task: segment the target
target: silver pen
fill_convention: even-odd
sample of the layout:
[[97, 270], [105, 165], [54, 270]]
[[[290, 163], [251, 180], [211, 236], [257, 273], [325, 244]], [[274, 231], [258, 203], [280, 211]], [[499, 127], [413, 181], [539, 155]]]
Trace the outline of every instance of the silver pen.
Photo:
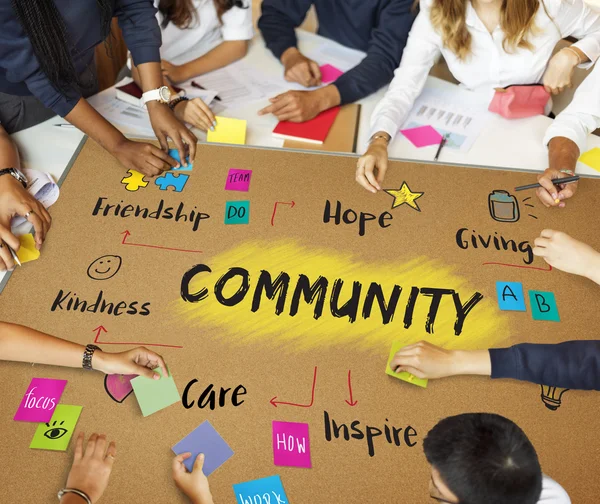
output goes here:
[[17, 255], [13, 249], [5, 242], [2, 239], [2, 243], [7, 247], [11, 254], [14, 261], [18, 266], [22, 266], [22, 265]]

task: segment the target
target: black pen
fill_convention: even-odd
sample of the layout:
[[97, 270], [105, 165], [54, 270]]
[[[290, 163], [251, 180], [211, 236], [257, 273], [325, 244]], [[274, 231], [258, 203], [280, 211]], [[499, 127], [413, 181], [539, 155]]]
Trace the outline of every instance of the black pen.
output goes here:
[[[206, 88], [194, 81], [191, 81], [191, 85], [196, 88], [207, 91], [206, 90]], [[215, 100], [219, 101], [223, 101], [221, 99], [217, 94], [215, 97]]]
[[439, 145], [438, 149], [434, 158], [434, 161], [437, 161], [440, 155], [442, 149], [446, 143], [447, 141], [447, 135], [444, 135]]
[[[575, 176], [553, 179], [551, 181], [554, 185], [558, 185], [572, 183], [579, 181], [580, 177], [576, 175]], [[538, 183], [534, 183], [536, 184], [532, 184], [516, 187], [515, 186], [515, 191], [519, 191], [531, 189], [535, 189], [543, 186]]]

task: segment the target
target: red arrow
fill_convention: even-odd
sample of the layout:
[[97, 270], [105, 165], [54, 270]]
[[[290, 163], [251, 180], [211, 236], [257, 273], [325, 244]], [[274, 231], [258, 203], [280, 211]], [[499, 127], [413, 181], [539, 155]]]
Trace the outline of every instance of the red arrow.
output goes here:
[[317, 367], [315, 366], [314, 370], [314, 374], [312, 386], [311, 399], [310, 404], [300, 404], [280, 401], [276, 401], [277, 396], [273, 397], [270, 402], [275, 408], [279, 404], [300, 407], [305, 408], [309, 408], [313, 406], [315, 397], [315, 391], [317, 375]]
[[348, 373], [348, 386], [349, 390], [350, 400], [345, 400], [345, 401], [348, 405], [352, 407], [356, 405], [359, 401], [353, 401], [352, 385], [351, 380], [351, 370], [349, 370]]
[[271, 226], [274, 226], [274, 220], [277, 209], [277, 205], [280, 204], [286, 205], [290, 205], [290, 208], [293, 208], [295, 206], [295, 202], [293, 201], [289, 202], [275, 202], [271, 220]]
[[151, 248], [173, 251], [193, 253], [203, 253], [199, 250], [191, 250], [175, 248], [166, 247], [146, 244], [140, 244], [127, 242], [127, 240], [131, 234], [128, 230], [126, 230], [120, 234], [125, 235], [123, 236], [122, 245], [126, 245]]
[[125, 345], [148, 346], [152, 346], [174, 348], [184, 348], [181, 346], [161, 344], [157, 344], [137, 342], [113, 342], [99, 341], [100, 334], [103, 332], [108, 333], [107, 329], [101, 325], [93, 330], [96, 334], [94, 341], [94, 343], [117, 345]]

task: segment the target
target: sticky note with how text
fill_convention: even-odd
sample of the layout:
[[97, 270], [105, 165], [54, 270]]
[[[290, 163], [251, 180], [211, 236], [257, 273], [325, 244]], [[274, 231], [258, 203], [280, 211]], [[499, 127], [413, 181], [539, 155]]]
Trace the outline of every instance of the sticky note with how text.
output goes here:
[[321, 82], [324, 84], [328, 84], [338, 79], [344, 72], [334, 66], [330, 64], [325, 64], [320, 66], [321, 76]]
[[251, 179], [252, 175], [252, 170], [246, 170], [233, 168], [229, 168], [225, 186], [225, 190], [248, 192]]
[[594, 148], [584, 153], [580, 156], [579, 161], [594, 169], [595, 170], [600, 172], [600, 148], [594, 146]]
[[526, 311], [525, 301], [523, 287], [520, 282], [509, 282], [497, 281], [496, 286], [499, 309], [506, 311]]
[[233, 225], [238, 224], [249, 224], [250, 201], [227, 201], [226, 204], [224, 224], [231, 224]]
[[59, 402], [68, 380], [61, 380], [45, 378], [34, 378], [33, 377], [14, 417], [15, 421], [38, 422], [46, 422], [50, 420]]
[[560, 319], [554, 293], [550, 292], [536, 291], [530, 290], [529, 295], [533, 320], [555, 321], [559, 323]]
[[434, 145], [439, 145], [443, 139], [442, 135], [429, 125], [406, 129], [400, 131], [412, 144], [419, 148]]
[[157, 380], [140, 376], [130, 381], [144, 417], [148, 416], [169, 406], [179, 401], [180, 397], [172, 375], [165, 377], [159, 367], [153, 371], [160, 373], [161, 378]]
[[35, 449], [43, 449], [57, 451], [66, 451], [70, 440], [74, 432], [77, 422], [82, 410], [82, 406], [67, 405], [59, 404], [56, 408], [52, 417], [48, 422], [39, 424], [33, 437], [29, 447]]
[[32, 234], [27, 234], [19, 236], [20, 244], [20, 249], [16, 252], [20, 262], [23, 264], [24, 263], [36, 260], [40, 257], [40, 251], [36, 248], [35, 244], [35, 240]]
[[205, 457], [203, 468], [204, 475], [208, 476], [225, 463], [228, 459], [234, 455], [233, 451], [226, 442], [214, 428], [209, 421], [205, 421], [193, 431], [172, 447], [172, 451], [178, 455], [182, 453], [191, 452], [192, 456], [184, 461], [186, 467], [191, 473], [197, 456], [202, 453]]
[[410, 373], [402, 371], [398, 373], [391, 369], [390, 364], [394, 356], [406, 343], [401, 341], [394, 341], [392, 346], [387, 363], [386, 370], [386, 374], [417, 386], [424, 388], [426, 388], [428, 383], [428, 379], [422, 379], [415, 376]]
[[272, 436], [274, 459], [274, 465], [279, 466], [312, 468], [310, 450], [309, 427], [307, 423], [272, 421]]
[[247, 124], [246, 120], [235, 119], [217, 116], [216, 118], [217, 124], [214, 131], [209, 130], [207, 133], [207, 141], [215, 143], [223, 143], [244, 145], [246, 140], [246, 134]]
[[285, 493], [280, 476], [276, 475], [233, 485], [233, 489], [236, 497], [237, 504], [281, 504], [288, 503], [288, 499]]

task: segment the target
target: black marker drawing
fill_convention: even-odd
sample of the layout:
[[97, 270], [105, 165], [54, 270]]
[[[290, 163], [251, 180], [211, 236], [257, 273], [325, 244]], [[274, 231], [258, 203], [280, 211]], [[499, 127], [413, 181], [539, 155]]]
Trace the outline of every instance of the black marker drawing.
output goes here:
[[543, 385], [540, 385], [541, 389], [541, 397], [542, 401], [547, 408], [553, 411], [555, 411], [561, 406], [562, 402], [562, 395], [570, 389]]
[[49, 423], [45, 423], [49, 428], [45, 433], [44, 431], [44, 436], [52, 440], [60, 439], [62, 437], [68, 432], [65, 428], [58, 426], [63, 425], [65, 421], [61, 421], [56, 427], [58, 421], [54, 421], [51, 426]]
[[[508, 191], [502, 190], [492, 190], [494, 191], [488, 195], [488, 206], [491, 218], [499, 222], [518, 222], [521, 216], [519, 202], [516, 196], [511, 195]], [[527, 197], [520, 202], [526, 207], [531, 208], [535, 208], [535, 205], [530, 203], [531, 197]], [[538, 220], [537, 216], [527, 212], [528, 217]]]
[[93, 261], [88, 268], [87, 273], [88, 277], [95, 280], [106, 280], [111, 278], [117, 274], [122, 264], [122, 257], [115, 255], [104, 255]]

